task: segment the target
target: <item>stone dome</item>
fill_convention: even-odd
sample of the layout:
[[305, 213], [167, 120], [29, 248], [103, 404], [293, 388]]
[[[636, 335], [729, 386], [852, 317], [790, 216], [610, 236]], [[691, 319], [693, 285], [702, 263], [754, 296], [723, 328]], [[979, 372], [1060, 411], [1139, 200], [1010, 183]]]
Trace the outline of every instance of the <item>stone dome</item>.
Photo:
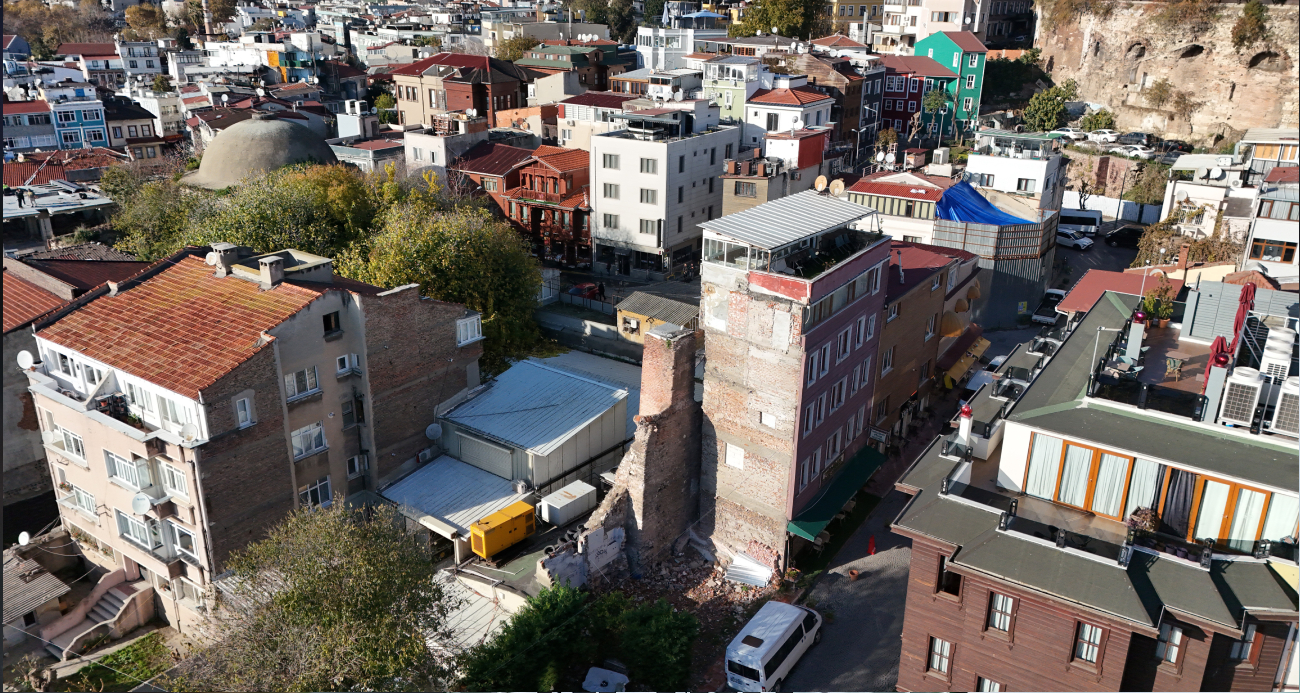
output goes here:
[[278, 118], [268, 113], [256, 113], [249, 119], [231, 126], [219, 133], [206, 147], [198, 170], [186, 174], [182, 179], [182, 183], [212, 189], [221, 189], [238, 184], [249, 175], [274, 170], [287, 165], [301, 163], [333, 164], [338, 161], [330, 146], [319, 136], [307, 127]]

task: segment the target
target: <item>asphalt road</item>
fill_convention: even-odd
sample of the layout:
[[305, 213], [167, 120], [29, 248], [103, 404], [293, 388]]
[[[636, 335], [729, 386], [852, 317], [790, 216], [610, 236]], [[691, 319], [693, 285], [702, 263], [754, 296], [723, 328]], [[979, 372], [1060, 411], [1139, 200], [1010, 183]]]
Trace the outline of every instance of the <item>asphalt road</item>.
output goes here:
[[[910, 540], [889, 531], [889, 526], [910, 498], [904, 494], [892, 490], [882, 500], [838, 553], [807, 598], [807, 603], [822, 613], [826, 620], [821, 642], [809, 649], [781, 686], [784, 691], [894, 691], [897, 682], [905, 604], [911, 552]], [[875, 535], [877, 554], [868, 557], [869, 541]], [[847, 574], [851, 568], [860, 571], [859, 579], [851, 582]]]
[[1130, 266], [1137, 254], [1136, 249], [1121, 247], [1113, 248], [1105, 244], [1102, 235], [1116, 227], [1116, 222], [1104, 222], [1098, 234], [1092, 238], [1094, 244], [1090, 249], [1081, 251], [1076, 249], [1059, 245], [1057, 247], [1057, 259], [1065, 258], [1075, 270], [1071, 277], [1071, 287], [1087, 269], [1095, 269], [1115, 271], [1122, 271]]

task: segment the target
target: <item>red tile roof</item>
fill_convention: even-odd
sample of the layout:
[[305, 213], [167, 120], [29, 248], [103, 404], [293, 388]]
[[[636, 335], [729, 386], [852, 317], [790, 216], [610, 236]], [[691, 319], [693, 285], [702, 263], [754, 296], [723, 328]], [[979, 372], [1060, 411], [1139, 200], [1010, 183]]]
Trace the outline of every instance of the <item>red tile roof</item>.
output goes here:
[[[904, 175], [918, 178], [946, 190], [958, 181], [950, 177], [924, 174], [919, 171], [907, 171]], [[898, 182], [896, 181], [885, 181], [880, 179], [901, 175], [899, 172], [884, 171], [880, 171], [863, 177], [866, 180], [870, 180], [880, 182]]]
[[611, 92], [588, 91], [582, 94], [568, 98], [559, 103], [566, 105], [583, 106], [611, 109], [621, 109], [626, 101], [640, 98], [640, 95]]
[[210, 104], [210, 97], [207, 95], [202, 95], [200, 96], [183, 98], [183, 103], [187, 105], [206, 104]]
[[1295, 183], [1300, 182], [1300, 167], [1292, 166], [1277, 166], [1270, 170], [1265, 177], [1265, 182], [1272, 183]]
[[717, 54], [704, 52], [695, 52], [683, 56], [687, 59], [696, 59], [709, 60], [717, 57]]
[[[564, 199], [555, 203], [542, 203], [551, 204], [562, 209], [577, 209], [584, 206], [589, 209], [588, 186], [583, 185]], [[536, 193], [520, 186], [507, 190], [502, 197], [517, 199], [536, 204], [538, 202], [535, 198]]]
[[196, 93], [201, 91], [201, 87], [198, 85], [185, 85], [180, 87], [179, 92], [182, 93]]
[[62, 298], [15, 275], [5, 269], [2, 275], [3, 331], [7, 333], [29, 323], [36, 318], [65, 303]]
[[[1136, 295], [1155, 287], [1159, 278], [1130, 273], [1089, 269], [1078, 281], [1057, 306], [1058, 311], [1066, 313], [1083, 312], [1090, 310], [1099, 298], [1107, 291]], [[1182, 280], [1168, 277], [1176, 296], [1184, 284]]]
[[50, 112], [51, 108], [47, 102], [43, 100], [35, 100], [31, 101], [3, 101], [3, 115], [9, 115]]
[[459, 162], [453, 164], [452, 168], [460, 171], [498, 177], [506, 174], [516, 165], [534, 155], [533, 151], [494, 142], [481, 142], [464, 154]]
[[339, 145], [364, 150], [374, 151], [404, 147], [404, 142], [397, 140], [371, 140], [373, 141], [360, 142], [349, 145]]
[[988, 52], [986, 47], [972, 32], [964, 31], [959, 32], [941, 32], [966, 53], [975, 53]]
[[833, 98], [811, 87], [805, 86], [791, 88], [767, 89], [761, 89], [755, 92], [746, 102], [749, 103], [775, 105], [790, 105], [801, 106]]
[[316, 288], [286, 283], [264, 292], [257, 283], [234, 276], [218, 278], [192, 248], [159, 262], [169, 265], [137, 285], [114, 296], [103, 295], [72, 312], [38, 333], [44, 338], [190, 398], [197, 398], [199, 393], [268, 345], [261, 336], [317, 299], [330, 285]]
[[141, 261], [114, 261], [71, 259], [23, 259], [24, 263], [78, 289], [89, 290], [110, 281], [123, 281], [147, 268], [150, 263]]
[[929, 57], [923, 56], [906, 56], [886, 55], [882, 61], [888, 71], [896, 73], [914, 74], [920, 76], [951, 78], [956, 78], [955, 73]]
[[866, 45], [851, 39], [841, 34], [837, 34], [812, 40], [811, 43], [821, 46], [831, 47], [854, 48], [866, 48]]
[[559, 150], [541, 153], [541, 146], [535, 156], [538, 160], [560, 172], [564, 172], [588, 168], [590, 161], [590, 152], [580, 149], [566, 149], [554, 147], [543, 146], [550, 150]]
[[1225, 275], [1222, 281], [1226, 284], [1243, 285], [1252, 284], [1259, 288], [1274, 290], [1279, 289], [1279, 283], [1256, 270], [1247, 270], [1232, 273]]
[[59, 45], [56, 51], [56, 55], [68, 55], [101, 56], [106, 55], [117, 57], [117, 50], [115, 44], [111, 43], [64, 43]]
[[3, 182], [10, 187], [45, 184], [53, 180], [66, 179], [68, 171], [106, 168], [131, 160], [124, 155], [105, 148], [96, 148], [88, 150], [64, 150], [49, 152], [35, 152], [23, 154], [25, 161], [6, 162], [3, 166]]
[[[949, 255], [932, 251], [907, 242], [891, 241], [890, 252], [890, 266], [887, 276], [887, 299], [892, 300], [904, 295], [914, 287], [933, 276], [954, 259]], [[903, 278], [900, 283], [898, 276], [901, 263]]]
[[8, 50], [13, 42], [17, 37], [16, 35], [3, 35], [3, 49]]
[[897, 183], [882, 183], [863, 179], [849, 188], [849, 192], [892, 197], [923, 201], [936, 202], [942, 197], [944, 190], [942, 189]]

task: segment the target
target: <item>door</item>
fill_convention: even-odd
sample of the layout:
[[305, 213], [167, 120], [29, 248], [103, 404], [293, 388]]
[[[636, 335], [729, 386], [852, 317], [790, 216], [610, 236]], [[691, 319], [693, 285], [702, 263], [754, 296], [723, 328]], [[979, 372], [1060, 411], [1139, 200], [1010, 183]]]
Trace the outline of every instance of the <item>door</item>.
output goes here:
[[1169, 482], [1160, 516], [1159, 532], [1180, 537], [1187, 537], [1195, 486], [1195, 474], [1180, 469], [1169, 469]]

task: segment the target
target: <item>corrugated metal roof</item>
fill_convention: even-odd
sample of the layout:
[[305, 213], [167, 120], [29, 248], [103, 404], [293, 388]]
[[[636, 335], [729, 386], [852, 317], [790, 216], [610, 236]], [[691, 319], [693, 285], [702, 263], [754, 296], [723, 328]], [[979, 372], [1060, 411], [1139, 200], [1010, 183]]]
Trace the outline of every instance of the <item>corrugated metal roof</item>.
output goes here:
[[510, 619], [511, 614], [494, 600], [478, 593], [455, 577], [450, 571], [442, 570], [433, 579], [444, 588], [445, 603], [453, 605], [446, 617], [446, 637], [430, 636], [429, 643], [432, 650], [448, 650], [452, 654], [463, 653], [485, 642]]
[[524, 498], [524, 494], [515, 494], [510, 481], [444, 454], [382, 492], [382, 496], [402, 506], [406, 506], [434, 517], [456, 528], [462, 536], [468, 537], [472, 525], [479, 520]]
[[1244, 143], [1261, 142], [1277, 142], [1295, 140], [1300, 138], [1300, 129], [1292, 128], [1249, 128], [1240, 141]]
[[699, 308], [697, 304], [685, 303], [638, 291], [634, 292], [617, 305], [617, 310], [628, 312], [681, 326], [685, 326], [691, 320], [699, 316]]
[[547, 365], [624, 387], [628, 391], [626, 413], [627, 437], [634, 435], [636, 427], [634, 418], [639, 412], [639, 404], [642, 370], [640, 366], [613, 359], [578, 351], [570, 352], [541, 360]]
[[765, 249], [774, 249], [875, 214], [875, 212], [860, 205], [809, 190], [772, 201], [702, 224], [708, 230]]
[[[47, 571], [34, 560], [22, 558], [12, 549], [4, 552], [3, 587], [3, 623], [8, 624], [33, 611], [40, 606], [69, 592], [70, 588], [59, 579]], [[31, 573], [34, 577], [29, 581], [23, 580], [22, 575]]]
[[549, 455], [572, 436], [626, 397], [627, 390], [533, 361], [525, 361], [516, 364], [496, 379], [486, 391], [448, 412], [445, 419], [499, 441], [539, 455]]

